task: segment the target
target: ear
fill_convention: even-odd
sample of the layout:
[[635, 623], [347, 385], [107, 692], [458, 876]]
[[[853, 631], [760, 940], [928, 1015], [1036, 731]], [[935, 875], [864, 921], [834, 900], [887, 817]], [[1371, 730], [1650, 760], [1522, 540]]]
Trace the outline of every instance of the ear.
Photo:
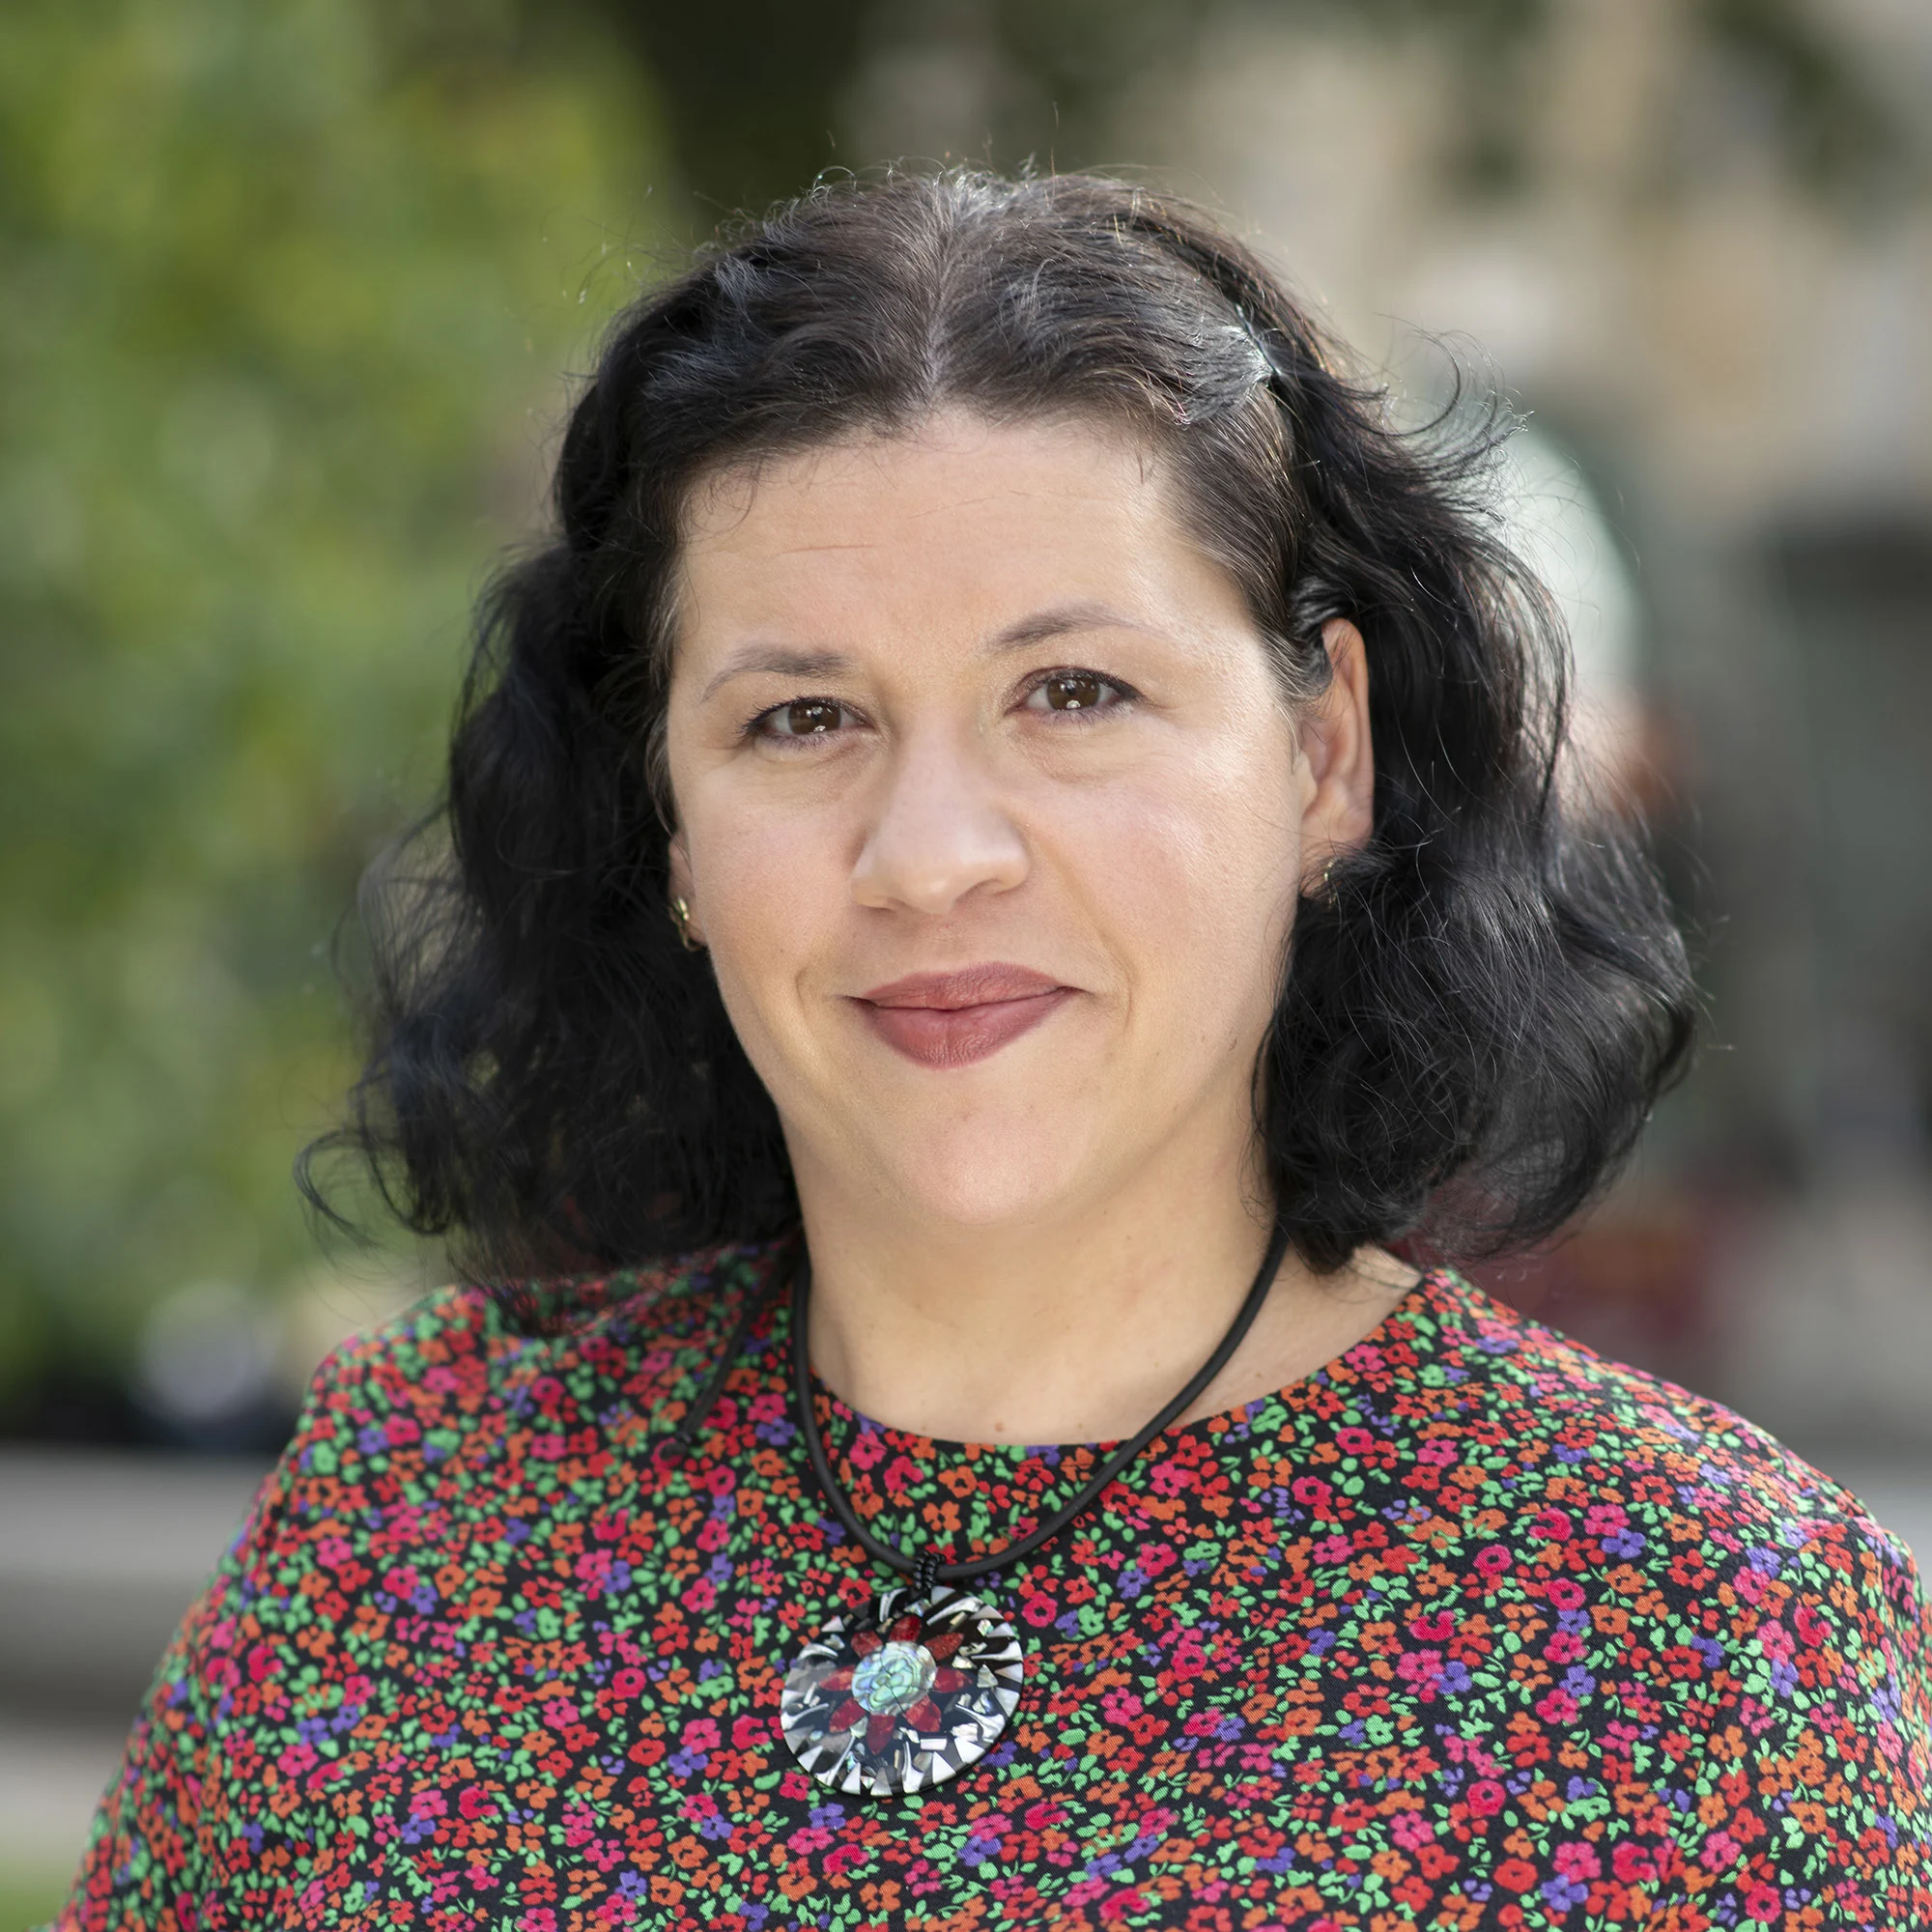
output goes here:
[[1310, 787], [1302, 814], [1303, 892], [1317, 893], [1325, 867], [1339, 855], [1358, 849], [1367, 839], [1373, 827], [1374, 771], [1366, 652], [1360, 632], [1351, 621], [1337, 617], [1323, 626], [1322, 642], [1330, 662], [1330, 681], [1321, 696], [1303, 709], [1297, 729]]

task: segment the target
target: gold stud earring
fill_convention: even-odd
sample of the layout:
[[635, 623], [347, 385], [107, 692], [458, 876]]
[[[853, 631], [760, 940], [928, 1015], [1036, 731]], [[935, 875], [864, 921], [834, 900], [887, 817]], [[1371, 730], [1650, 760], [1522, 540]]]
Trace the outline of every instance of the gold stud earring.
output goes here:
[[1323, 902], [1332, 908], [1337, 902], [1337, 896], [1332, 884], [1331, 876], [1339, 855], [1332, 856], [1324, 867], [1321, 876], [1321, 897]]
[[681, 895], [672, 895], [668, 902], [668, 910], [682, 946], [689, 952], [702, 951], [702, 941], [693, 936], [691, 928], [691, 909], [687, 900]]

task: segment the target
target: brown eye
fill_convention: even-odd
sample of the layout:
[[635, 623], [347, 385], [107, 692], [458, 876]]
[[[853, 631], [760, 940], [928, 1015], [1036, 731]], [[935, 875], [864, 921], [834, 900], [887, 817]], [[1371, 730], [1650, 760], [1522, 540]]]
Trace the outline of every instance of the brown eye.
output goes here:
[[768, 735], [801, 737], [836, 732], [845, 718], [845, 707], [833, 700], [807, 697], [776, 707], [757, 722]]
[[1037, 708], [1067, 712], [1099, 708], [1120, 696], [1118, 687], [1095, 674], [1078, 671], [1053, 673], [1037, 687], [1030, 699]]

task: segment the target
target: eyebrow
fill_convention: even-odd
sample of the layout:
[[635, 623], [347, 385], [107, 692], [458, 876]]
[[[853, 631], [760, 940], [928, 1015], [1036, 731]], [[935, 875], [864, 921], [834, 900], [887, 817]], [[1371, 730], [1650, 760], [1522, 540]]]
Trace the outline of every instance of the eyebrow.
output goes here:
[[[1149, 627], [1098, 602], [1081, 601], [1032, 613], [1009, 624], [986, 640], [981, 650], [988, 655], [1002, 655], [1057, 637], [1104, 628], [1122, 628], [1145, 632]], [[856, 660], [836, 651], [753, 644], [731, 657], [704, 687], [697, 702], [706, 702], [728, 683], [743, 676], [761, 673], [805, 679], [838, 676], [857, 669]]]
[[707, 701], [730, 681], [748, 674], [768, 673], [802, 679], [836, 676], [854, 668], [854, 661], [839, 653], [824, 650], [803, 650], [773, 646], [753, 645], [734, 655], [708, 682], [699, 696], [699, 704]]
[[988, 641], [986, 648], [991, 654], [1021, 648], [1051, 638], [1097, 629], [1118, 628], [1145, 631], [1149, 627], [1097, 601], [1084, 600], [1034, 613], [1008, 626]]

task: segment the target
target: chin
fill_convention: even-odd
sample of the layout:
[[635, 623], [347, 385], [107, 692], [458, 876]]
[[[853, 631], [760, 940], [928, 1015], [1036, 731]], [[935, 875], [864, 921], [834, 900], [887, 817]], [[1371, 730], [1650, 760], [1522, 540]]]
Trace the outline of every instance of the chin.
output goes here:
[[1081, 1137], [1069, 1130], [1051, 1134], [1031, 1123], [1028, 1129], [921, 1136], [909, 1132], [877, 1149], [877, 1165], [905, 1212], [920, 1219], [985, 1233], [1053, 1218], [1069, 1201], [1093, 1190], [1093, 1178], [1076, 1152]]

